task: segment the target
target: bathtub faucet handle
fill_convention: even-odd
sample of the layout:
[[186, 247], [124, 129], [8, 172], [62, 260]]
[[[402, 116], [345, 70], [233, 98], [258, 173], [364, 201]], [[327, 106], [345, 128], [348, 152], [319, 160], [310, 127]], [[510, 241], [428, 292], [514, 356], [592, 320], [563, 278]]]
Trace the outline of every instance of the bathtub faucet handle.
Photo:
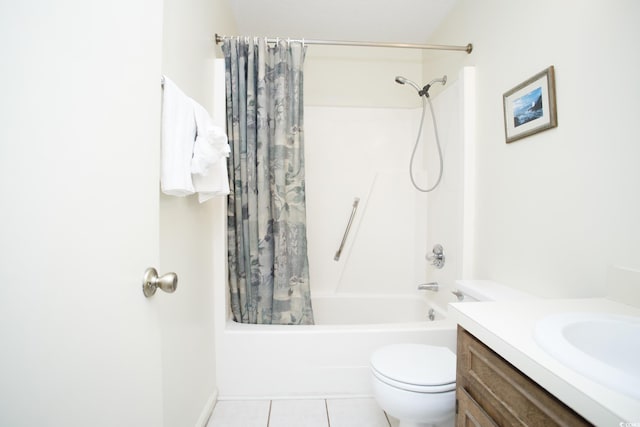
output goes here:
[[444, 267], [445, 261], [445, 257], [443, 247], [441, 244], [435, 244], [432, 250], [432, 254], [426, 254], [426, 260], [430, 262], [435, 268], [440, 269]]
[[428, 283], [418, 284], [418, 290], [427, 290], [435, 292], [438, 292], [439, 288], [439, 284], [436, 282], [432, 282]]

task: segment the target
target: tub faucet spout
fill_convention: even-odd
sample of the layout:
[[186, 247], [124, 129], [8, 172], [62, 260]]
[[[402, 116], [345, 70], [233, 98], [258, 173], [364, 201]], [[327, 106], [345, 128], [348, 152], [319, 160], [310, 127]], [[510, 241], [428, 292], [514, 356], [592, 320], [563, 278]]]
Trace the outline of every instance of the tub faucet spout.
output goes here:
[[427, 290], [431, 291], [436, 292], [439, 290], [439, 284], [436, 282], [432, 282], [428, 283], [418, 284], [418, 290]]

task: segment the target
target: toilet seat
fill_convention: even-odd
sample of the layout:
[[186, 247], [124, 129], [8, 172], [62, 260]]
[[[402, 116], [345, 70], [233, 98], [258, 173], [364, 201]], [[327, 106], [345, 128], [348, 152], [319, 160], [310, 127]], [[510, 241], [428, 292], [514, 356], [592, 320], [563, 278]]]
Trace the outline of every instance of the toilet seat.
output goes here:
[[371, 358], [371, 366], [374, 377], [391, 386], [404, 390], [422, 393], [445, 393], [455, 389], [456, 357], [454, 353], [446, 347], [432, 346], [420, 344], [395, 344], [381, 348], [374, 352]]

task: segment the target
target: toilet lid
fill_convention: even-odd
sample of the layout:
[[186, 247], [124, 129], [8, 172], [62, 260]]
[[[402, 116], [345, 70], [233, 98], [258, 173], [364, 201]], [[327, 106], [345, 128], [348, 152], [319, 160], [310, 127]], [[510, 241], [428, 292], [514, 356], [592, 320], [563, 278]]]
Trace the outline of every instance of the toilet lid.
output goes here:
[[404, 384], [420, 388], [434, 388], [440, 391], [449, 390], [455, 387], [456, 365], [456, 356], [450, 349], [443, 347], [418, 344], [395, 344], [381, 348], [374, 352], [371, 358], [371, 365], [377, 377], [385, 381], [381, 376], [389, 379], [392, 385]]

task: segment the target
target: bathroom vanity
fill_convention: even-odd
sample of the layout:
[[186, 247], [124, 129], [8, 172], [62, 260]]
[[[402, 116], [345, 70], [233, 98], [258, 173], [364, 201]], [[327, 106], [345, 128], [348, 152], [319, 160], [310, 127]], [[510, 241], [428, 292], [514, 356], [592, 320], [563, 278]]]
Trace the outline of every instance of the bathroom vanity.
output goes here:
[[[457, 351], [457, 403], [456, 426], [536, 425], [540, 426], [555, 425], [573, 426], [590, 425], [604, 426], [635, 425], [640, 421], [640, 399], [634, 395], [601, 382], [580, 371], [582, 360], [564, 364], [540, 346], [535, 338], [535, 331], [541, 320], [562, 313], [592, 313], [606, 315], [612, 314], [640, 319], [640, 308], [603, 298], [585, 299], [451, 303], [449, 313], [458, 324]], [[640, 387], [638, 369], [634, 367], [624, 374]], [[634, 344], [625, 350], [636, 355]], [[616, 347], [615, 351], [624, 352], [625, 348]]]
[[524, 425], [553, 426], [551, 425], [580, 426], [592, 425], [583, 418], [533, 381], [485, 345], [462, 327], [458, 327], [457, 341], [456, 410], [456, 426], [486, 426], [507, 425], [511, 426]]

